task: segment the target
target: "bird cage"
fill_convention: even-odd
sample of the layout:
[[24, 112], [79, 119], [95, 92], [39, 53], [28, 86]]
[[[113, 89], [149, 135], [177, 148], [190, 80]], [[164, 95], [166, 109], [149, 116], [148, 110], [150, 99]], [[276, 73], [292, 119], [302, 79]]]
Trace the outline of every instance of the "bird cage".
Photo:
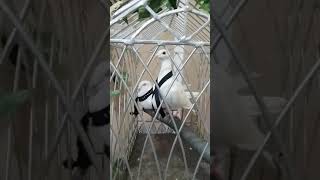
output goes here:
[[[176, 9], [171, 9], [163, 5], [160, 11], [156, 12], [151, 8], [146, 0], [133, 0], [124, 5], [112, 14], [110, 24], [110, 66], [111, 74], [110, 81], [111, 99], [110, 104], [111, 126], [111, 151], [112, 177], [116, 179], [123, 177], [130, 179], [189, 179], [194, 176], [196, 180], [209, 178], [210, 147], [209, 142], [210, 128], [210, 92], [209, 88], [210, 80], [210, 18], [209, 14], [198, 9], [195, 1], [180, 0]], [[183, 84], [184, 90], [190, 94], [197, 93], [199, 96], [189, 97], [194, 111], [185, 109], [179, 111], [179, 116], [173, 115], [164, 99], [162, 106], [169, 112], [163, 117], [159, 116], [159, 108], [152, 111], [142, 111], [136, 101], [139, 83], [145, 80], [155, 83], [159, 73], [161, 64], [156, 54], [162, 50], [166, 50], [169, 54], [174, 81]], [[150, 14], [151, 18], [140, 19], [137, 12], [143, 6]], [[133, 115], [134, 107], [138, 107], [138, 115]]]
[[[65, 4], [61, 1], [50, 1], [34, 2], [28, 1], [0, 1], [1, 16], [0, 21], [0, 34], [1, 40], [0, 51], [1, 117], [1, 129], [0, 138], [2, 143], [0, 153], [0, 180], [43, 179], [71, 179], [71, 172], [63, 167], [63, 159], [76, 156], [75, 139], [79, 134], [83, 135], [80, 140], [87, 139], [78, 121], [87, 109], [87, 78], [91, 76], [93, 67], [99, 62], [106, 60], [98, 56], [102, 56], [100, 52], [106, 39], [107, 32], [98, 24], [90, 19], [94, 17], [98, 22], [106, 16], [95, 9], [99, 7], [99, 2], [90, 1], [83, 5], [84, 1], [74, 6]], [[7, 116], [2, 116], [8, 99], [20, 105]], [[80, 20], [75, 16], [68, 14], [69, 12], [82, 13]], [[92, 30], [93, 26], [96, 34], [84, 33]], [[86, 177], [92, 176], [96, 180], [94, 173]], [[9, 110], [13, 105], [9, 103]], [[98, 159], [93, 163], [97, 165]]]
[[[319, 52], [319, 24], [312, 24], [319, 21], [319, 16], [313, 13], [307, 14], [312, 9], [318, 9], [320, 4], [306, 1], [297, 4], [292, 1], [282, 1], [282, 4], [267, 2], [261, 7], [261, 2], [235, 1], [218, 0], [214, 4], [214, 8], [211, 12], [212, 21], [216, 31], [212, 43], [213, 66], [211, 70], [214, 80], [212, 91], [214, 102], [212, 106], [213, 120], [212, 127], [214, 142], [214, 154], [215, 158], [213, 170], [216, 178], [248, 180], [265, 179], [281, 180], [304, 179], [319, 179], [320, 175], [318, 166], [320, 141], [318, 132], [320, 115], [319, 102], [319, 69], [320, 65]], [[251, 133], [256, 130], [263, 132], [262, 138], [258, 138], [257, 134]], [[248, 128], [252, 122], [254, 129], [245, 131], [242, 127]], [[275, 103], [271, 99], [281, 99], [282, 103]], [[255, 145], [250, 148], [242, 146], [246, 144]], [[246, 118], [241, 118], [240, 113], [245, 114]], [[250, 137], [249, 142], [242, 137]], [[220, 128], [222, 123], [226, 128]], [[271, 153], [271, 159], [266, 153]], [[224, 108], [222, 102], [226, 102]], [[228, 119], [234, 120], [232, 123]]]

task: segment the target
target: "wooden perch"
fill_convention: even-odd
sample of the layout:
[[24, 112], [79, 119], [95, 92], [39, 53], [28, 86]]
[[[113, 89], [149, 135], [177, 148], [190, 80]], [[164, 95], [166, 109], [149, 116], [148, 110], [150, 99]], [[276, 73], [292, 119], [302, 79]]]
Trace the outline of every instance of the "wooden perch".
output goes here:
[[[180, 133], [181, 138], [188, 142], [192, 147], [192, 148], [196, 150], [197, 153], [201, 154], [206, 145], [207, 141], [199, 137], [194, 133], [190, 127], [184, 126]], [[169, 115], [166, 115], [163, 119], [158, 113], [157, 119], [165, 124], [175, 131], [174, 125]], [[211, 162], [210, 157], [210, 146], [208, 146], [205, 151], [203, 157], [204, 160], [208, 163], [210, 163]], [[182, 121], [178, 118], [174, 116], [173, 117], [178, 130], [181, 127], [182, 123]], [[155, 113], [154, 111], [150, 110], [145, 110], [146, 113], [153, 117], [154, 117]]]

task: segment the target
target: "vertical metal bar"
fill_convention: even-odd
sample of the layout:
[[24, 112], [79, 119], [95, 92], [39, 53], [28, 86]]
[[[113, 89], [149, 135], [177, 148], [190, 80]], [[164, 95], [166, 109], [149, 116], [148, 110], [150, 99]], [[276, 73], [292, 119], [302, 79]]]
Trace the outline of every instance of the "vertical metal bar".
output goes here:
[[62, 39], [61, 41], [60, 39], [59, 47], [58, 64], [60, 65], [62, 62], [63, 56], [63, 52], [64, 44], [63, 43], [64, 39]]
[[[28, 160], [28, 180], [32, 180], [32, 172], [33, 154], [32, 156], [33, 150], [33, 122], [35, 119], [35, 107], [36, 109], [35, 97], [32, 97], [32, 100], [30, 112], [29, 132], [29, 137]], [[35, 89], [36, 87], [38, 67], [38, 65], [37, 61], [34, 61], [33, 67], [32, 84], [32, 88]]]
[[[56, 115], [57, 119], [56, 120], [57, 124], [56, 128], [58, 128], [60, 127], [61, 119], [60, 121], [61, 116], [60, 111], [60, 100], [58, 95], [56, 98]], [[57, 61], [59, 65], [62, 63], [63, 51], [64, 44], [63, 43], [64, 39], [60, 39], [58, 51], [58, 57]], [[57, 142], [57, 161], [58, 167], [60, 166], [61, 162], [61, 140], [59, 144], [59, 142]], [[61, 171], [58, 170], [59, 178], [62, 176]], [[61, 134], [62, 136], [62, 131]]]
[[45, 132], [44, 137], [44, 156], [46, 157], [48, 153], [48, 129], [49, 113], [49, 102], [47, 98], [45, 106], [45, 121], [44, 134]]
[[[10, 170], [11, 157], [12, 135], [12, 127], [13, 129], [12, 121], [13, 119], [11, 115], [9, 115], [9, 124], [8, 131], [7, 136], [8, 134], [7, 145], [6, 161], [5, 174], [5, 180], [9, 180]], [[20, 80], [21, 62], [21, 50], [18, 50], [17, 63], [15, 71], [14, 78], [13, 92], [16, 92], [18, 88], [19, 78]]]
[[[48, 125], [49, 119], [49, 102], [48, 98], [50, 97], [49, 93], [49, 89], [51, 85], [51, 84], [50, 80], [47, 85], [47, 94], [48, 92], [46, 99], [45, 116], [45, 132], [44, 153], [44, 157], [47, 157], [48, 155], [48, 136], [49, 134], [48, 129], [49, 123]], [[55, 39], [53, 35], [51, 38], [50, 56], [49, 61], [49, 68], [52, 69], [53, 63], [54, 52], [55, 46]], [[49, 179], [47, 178], [49, 177], [45, 177], [45, 180]]]
[[[52, 34], [50, 46], [50, 50], [49, 65], [49, 69], [52, 70], [53, 64], [54, 55], [55, 51], [55, 47], [56, 43], [55, 38]], [[48, 81], [48, 88], [52, 87], [51, 86], [51, 81]]]
[[[85, 133], [83, 129], [77, 121], [75, 112], [71, 102], [70, 103], [70, 99], [67, 99], [63, 90], [60, 83], [58, 81], [52, 72], [50, 71], [43, 55], [36, 47], [33, 41], [23, 27], [22, 24], [19, 19], [17, 19], [10, 8], [2, 1], [0, 1], [0, 8], [16, 27], [20, 34], [22, 40], [30, 50], [37, 58], [36, 58], [45, 74], [53, 83], [54, 88], [61, 98], [62, 103], [66, 109], [78, 134], [81, 139], [82, 140], [92, 162], [99, 175], [100, 176], [102, 172], [98, 165], [96, 157], [95, 158], [93, 150], [90, 146], [89, 140], [88, 139], [85, 135]], [[40, 171], [39, 176], [45, 175], [46, 171]], [[47, 165], [43, 167], [45, 168], [43, 169], [47, 169]], [[105, 42], [103, 38], [101, 42]]]
[[[72, 158], [71, 151], [71, 126], [70, 121], [67, 121], [67, 134], [66, 138], [67, 142], [67, 159], [71, 159]], [[67, 97], [71, 96], [70, 95], [70, 82], [68, 79], [66, 82], [66, 87]], [[68, 171], [68, 178], [71, 179], [72, 175], [72, 171], [70, 171], [72, 170]]]
[[[36, 97], [32, 97], [32, 102], [30, 111], [29, 138], [29, 145], [28, 170], [28, 180], [32, 180], [33, 160], [33, 134], [34, 130], [33, 128], [36, 115], [36, 111], [35, 108], [37, 108], [36, 101]], [[36, 90], [38, 75], [38, 63], [35, 58], [33, 67], [32, 88]], [[41, 4], [40, 15], [38, 21], [37, 27], [35, 28], [41, 29], [44, 15], [46, 7], [46, 1], [42, 1]], [[38, 31], [36, 36], [36, 46], [39, 46], [40, 44], [41, 37], [41, 33], [42, 32]]]
[[[72, 100], [73, 100], [78, 97], [79, 93], [90, 70], [98, 55], [101, 51], [102, 48], [105, 43], [106, 40], [110, 33], [109, 28], [111, 27], [108, 27], [104, 32], [93, 52], [88, 62], [82, 75], [81, 76], [79, 81], [72, 95]], [[67, 120], [67, 113], [65, 113], [62, 118], [62, 122], [61, 126], [58, 127], [58, 131], [55, 138], [54, 142], [48, 154], [48, 156], [43, 164], [43, 170], [39, 173], [46, 174], [48, 169], [50, 165], [50, 163], [55, 153], [63, 131]], [[53, 85], [55, 84], [53, 81]], [[77, 135], [79, 135], [78, 132]]]
[[6, 165], [5, 170], [6, 168], [5, 176], [5, 180], [9, 180], [10, 169], [11, 155], [11, 148], [12, 144], [11, 146], [12, 142], [11, 137], [12, 126], [11, 121], [8, 129], [8, 135], [7, 135], [8, 137], [7, 142], [8, 140], [7, 147], [6, 161]]
[[[294, 114], [294, 105], [289, 111], [289, 133], [288, 131], [289, 139], [289, 146], [290, 154], [294, 154], [294, 142], [295, 142], [293, 138], [296, 136], [294, 136], [295, 132]], [[289, 82], [288, 97], [289, 97], [293, 94], [294, 90], [293, 79], [294, 74], [293, 71], [294, 71], [293, 64], [293, 56], [291, 53], [289, 56], [289, 77], [288, 84]]]
[[[56, 96], [56, 127], [59, 127], [60, 123], [60, 103], [59, 96]], [[57, 145], [57, 164], [58, 168], [60, 166], [61, 158], [61, 147], [59, 142]], [[61, 178], [61, 173], [59, 170], [59, 173], [56, 173], [60, 176], [58, 177]]]

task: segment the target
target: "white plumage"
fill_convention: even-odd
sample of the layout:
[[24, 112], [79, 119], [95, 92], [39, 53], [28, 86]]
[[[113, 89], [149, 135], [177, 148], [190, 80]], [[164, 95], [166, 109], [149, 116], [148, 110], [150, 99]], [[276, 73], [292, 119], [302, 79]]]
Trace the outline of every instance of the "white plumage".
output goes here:
[[100, 83], [97, 87], [99, 88], [96, 93], [89, 96], [88, 105], [89, 111], [91, 112], [95, 112], [100, 110], [108, 106], [109, 102], [108, 103], [108, 98], [109, 94], [108, 93], [108, 89], [107, 82], [105, 81]]
[[[193, 104], [191, 102], [189, 98], [190, 96], [191, 95], [186, 92], [185, 91], [185, 86], [181, 83], [179, 81], [175, 80], [175, 75], [173, 75], [173, 76], [163, 83], [160, 89], [161, 96], [162, 96], [169, 106], [170, 110], [177, 110], [180, 108], [187, 109], [191, 109]], [[156, 55], [159, 59], [161, 63], [161, 67], [158, 76], [158, 82], [167, 74], [171, 71], [172, 71], [172, 63], [170, 59], [168, 51], [164, 49], [158, 51]], [[165, 107], [164, 103], [162, 107]], [[174, 84], [171, 86], [172, 82]]]
[[[244, 96], [239, 93], [239, 89], [243, 88], [243, 83], [239, 83], [239, 78], [230, 75], [219, 65], [215, 64], [212, 69], [214, 78], [213, 79], [213, 89], [212, 93], [213, 97], [213, 112], [212, 131], [215, 142], [215, 145], [224, 145], [228, 147], [236, 147], [241, 149], [250, 151], [257, 150], [263, 141], [265, 136], [258, 121], [261, 116], [261, 113], [253, 96], [248, 95]], [[268, 109], [272, 114], [276, 114], [280, 112], [281, 108], [285, 105], [286, 101], [285, 99], [278, 97], [262, 97]], [[263, 155], [274, 168], [274, 162], [271, 153], [265, 149]]]
[[[137, 89], [138, 93], [138, 97], [141, 97], [148, 93], [150, 90], [154, 90], [155, 86], [151, 81], [144, 80], [140, 82]], [[142, 108], [145, 109], [152, 109], [152, 104], [155, 107], [156, 104], [154, 96], [150, 95], [150, 96], [146, 98], [146, 99], [142, 101], [138, 101], [137, 103], [140, 109], [142, 110]], [[199, 94], [198, 92], [192, 92], [193, 96], [196, 98]], [[190, 93], [187, 93], [187, 97], [190, 99], [192, 98]]]
[[[149, 90], [153, 90], [154, 84], [150, 81], [144, 80], [139, 83], [137, 91], [138, 91], [138, 97], [141, 97], [146, 94]], [[148, 98], [143, 101], [140, 101], [136, 103], [142, 108], [147, 109], [152, 109], [152, 105], [154, 100], [155, 102], [154, 96], [153, 98], [151, 94]]]
[[[90, 80], [88, 84], [88, 89], [87, 89], [89, 97], [88, 98], [88, 108], [90, 113], [93, 113], [101, 110], [105, 108], [109, 105], [109, 99], [108, 88], [107, 83], [109, 79], [107, 77], [107, 71], [108, 65], [107, 61], [101, 61], [103, 62], [99, 63], [93, 72], [91, 76]], [[89, 126], [88, 131], [89, 137], [92, 137], [91, 140], [94, 146], [94, 149], [99, 152], [103, 152], [105, 144], [110, 145], [109, 134], [110, 123], [107, 124], [102, 126], [92, 126], [90, 123]], [[111, 117], [100, 117], [103, 118], [107, 118], [110, 122], [109, 118]]]
[[[236, 146], [242, 148], [242, 149], [253, 150], [257, 149], [259, 145], [263, 142], [264, 135], [259, 128], [257, 119], [261, 114], [257, 104], [253, 96], [240, 96], [238, 92], [239, 88], [233, 78], [218, 65], [214, 65], [213, 72], [214, 79], [213, 80], [213, 98], [214, 100], [212, 104], [213, 108], [214, 119], [212, 124], [214, 136], [216, 141], [232, 146]], [[263, 97], [269, 111], [275, 114], [279, 112], [286, 102], [285, 99], [278, 97]]]
[[[87, 91], [88, 101], [88, 110], [85, 114], [81, 119], [80, 122], [82, 126], [87, 134], [90, 142], [91, 142], [93, 150], [97, 153], [102, 153], [109, 157], [110, 157], [109, 152], [110, 141], [109, 130], [110, 126], [109, 101], [108, 87], [107, 85], [108, 81], [107, 77], [108, 71], [108, 65], [106, 61], [103, 61], [95, 68], [88, 83]], [[77, 179], [84, 176], [91, 164], [88, 154], [83, 144], [77, 136], [77, 150], [78, 154], [76, 160], [71, 159], [67, 159], [63, 161], [63, 165], [67, 168], [73, 170], [72, 176]]]

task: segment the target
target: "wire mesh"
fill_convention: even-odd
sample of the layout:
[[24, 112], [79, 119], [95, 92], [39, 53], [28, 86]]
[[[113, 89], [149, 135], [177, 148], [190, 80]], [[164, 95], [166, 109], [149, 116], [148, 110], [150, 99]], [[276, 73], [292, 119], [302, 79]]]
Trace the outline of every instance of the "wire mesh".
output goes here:
[[[157, 14], [147, 5], [143, 5], [152, 15], [152, 19], [138, 20], [137, 13], [129, 15], [127, 24], [118, 17], [123, 17], [134, 10], [134, 4], [139, 4], [138, 0], [115, 12], [110, 24], [111, 28], [111, 70], [112, 74], [110, 80], [113, 93], [119, 93], [111, 99], [112, 120], [111, 124], [112, 130], [112, 177], [117, 179], [122, 176], [132, 179], [148, 179], [152, 178], [161, 179], [198, 179], [209, 178], [208, 165], [203, 159], [210, 159], [209, 148], [209, 136], [210, 102], [209, 98], [210, 68], [209, 48], [210, 16], [195, 9], [195, 2], [180, 2], [177, 9], [171, 10], [165, 7]], [[143, 80], [148, 80], [154, 84], [159, 72], [160, 63], [156, 55], [162, 48], [168, 51], [174, 73], [173, 80], [178, 81], [185, 85], [186, 92], [198, 92], [199, 96], [190, 98], [196, 113], [192, 114], [191, 110], [183, 111], [179, 121], [170, 113], [164, 119], [159, 116], [159, 108], [152, 112], [139, 110], [139, 115], [135, 117], [129, 114], [134, 111], [134, 105], [140, 107], [135, 100], [137, 96], [138, 84]], [[167, 95], [165, 93], [159, 106], [171, 111], [166, 100]], [[196, 139], [201, 141], [201, 145], [191, 143]], [[112, 85], [113, 78], [117, 79]], [[119, 165], [119, 158], [123, 165]], [[154, 88], [159, 88], [156, 83]]]
[[[108, 31], [98, 34], [100, 39], [91, 40], [89, 36], [82, 36], [82, 33], [78, 34], [81, 38], [74, 36], [70, 38], [61, 36], [60, 32], [65, 26], [53, 26], [52, 22], [57, 25], [61, 22], [58, 16], [53, 20], [56, 8], [64, 3], [58, 2], [45, 1], [38, 3], [28, 1], [1, 1], [0, 5], [1, 9], [1, 56], [0, 65], [2, 70], [1, 77], [12, 77], [1, 80], [1, 88], [6, 92], [15, 92], [26, 88], [31, 94], [30, 102], [23, 105], [16, 114], [9, 115], [8, 124], [0, 125], [5, 131], [0, 135], [4, 145], [1, 149], [1, 168], [0, 179], [70, 179], [71, 171], [64, 169], [61, 162], [68, 157], [76, 155], [75, 141], [77, 136], [81, 136], [83, 143], [88, 145], [88, 141], [78, 121], [87, 108], [87, 98], [85, 86], [88, 77], [91, 73], [93, 65], [99, 62], [97, 57], [101, 55], [101, 50], [107, 39]], [[100, 18], [104, 19], [106, 15], [83, 6], [79, 8], [72, 6], [62, 6], [66, 9], [58, 8], [60, 12], [67, 12], [63, 10], [74, 8], [78, 11], [87, 12], [81, 18]], [[83, 46], [84, 50], [77, 53], [84, 57], [91, 53], [90, 58], [79, 58], [75, 55], [70, 42], [72, 38], [85, 42], [86, 46], [94, 44], [95, 49]], [[100, 169], [96, 162], [96, 156], [93, 156], [92, 149], [88, 146], [87, 150], [91, 156], [95, 165]], [[78, 30], [82, 28], [83, 32], [91, 29], [83, 29], [84, 20], [80, 26], [74, 25]], [[76, 21], [78, 17], [69, 16], [63, 20], [67, 22], [68, 17]], [[99, 8], [99, 2], [90, 2], [94, 6]], [[95, 171], [92, 180], [100, 176]], [[70, 74], [70, 69], [74, 70]]]
[[[320, 176], [312, 170], [306, 171], [305, 166], [314, 169], [311, 161], [306, 159], [305, 149], [309, 149], [308, 142], [313, 141], [316, 136], [309, 136], [306, 132], [310, 124], [318, 118], [307, 119], [304, 117], [313, 114], [317, 114], [318, 110], [306, 110], [305, 108], [313, 106], [302, 99], [307, 98], [307, 94], [316, 91], [317, 87], [308, 88], [308, 84], [313, 84], [318, 67], [318, 47], [317, 43], [309, 41], [306, 37], [310, 37], [314, 36], [313, 31], [317, 31], [319, 25], [313, 24], [314, 20], [318, 18], [314, 13], [317, 6], [311, 2], [291, 2], [287, 1], [280, 5], [271, 1], [264, 2], [266, 6], [261, 8], [260, 4], [241, 0], [236, 2], [218, 1], [213, 12], [213, 22], [216, 28], [215, 35], [211, 49], [211, 53], [216, 56], [215, 62], [226, 65], [230, 65], [239, 71], [247, 81], [250, 87], [250, 79], [248, 82], [248, 73], [243, 73], [244, 69], [253, 69], [265, 73], [268, 78], [263, 78], [253, 84], [257, 89], [251, 88], [252, 93], [267, 94], [280, 94], [289, 100], [277, 117], [272, 117], [273, 121], [270, 131], [266, 131], [266, 136], [261, 145], [256, 151], [253, 156], [249, 156], [242, 152], [237, 153], [236, 161], [230, 161], [230, 163], [235, 163], [224, 169], [229, 179], [282, 179], [318, 178]], [[258, 158], [266, 148], [267, 143], [271, 140], [278, 140], [278, 144], [287, 157], [287, 162], [289, 166], [288, 176], [284, 176], [280, 177], [279, 174], [274, 175], [261, 164]], [[268, 11], [268, 15], [263, 17], [262, 13]], [[310, 47], [309, 51], [306, 51], [306, 46]], [[279, 81], [284, 87], [278, 86]], [[307, 157], [315, 157], [318, 155], [311, 155]], [[268, 57], [264, 57], [264, 53], [268, 54]], [[244, 169], [239, 168], [240, 165], [246, 168]], [[314, 98], [319, 96], [313, 93]], [[275, 150], [279, 152], [279, 146]], [[210, 7], [215, 7], [212, 3]], [[277, 72], [271, 70], [275, 68]], [[253, 42], [262, 42], [257, 44]], [[231, 175], [232, 171], [236, 172]], [[216, 57], [218, 53], [220, 57]], [[264, 64], [268, 61], [268, 65]], [[269, 82], [265, 80], [269, 78]], [[249, 164], [246, 163], [250, 159]], [[282, 78], [286, 80], [281, 81]], [[300, 164], [302, 161], [304, 165]]]

